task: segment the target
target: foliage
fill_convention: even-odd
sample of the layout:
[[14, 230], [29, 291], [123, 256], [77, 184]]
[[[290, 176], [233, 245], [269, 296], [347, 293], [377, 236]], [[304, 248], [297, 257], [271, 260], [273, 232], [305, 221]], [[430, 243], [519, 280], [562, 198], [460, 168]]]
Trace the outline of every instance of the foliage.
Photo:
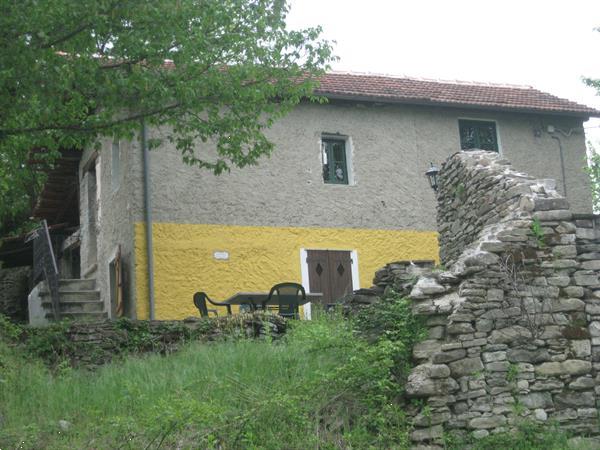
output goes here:
[[0, 313], [0, 340], [5, 340], [10, 342], [18, 339], [22, 335], [23, 331], [22, 327], [10, 321], [8, 317]]
[[465, 190], [466, 192], [465, 185], [461, 182], [459, 182], [454, 189], [454, 198], [457, 199], [462, 202], [465, 200]]
[[[0, 337], [4, 336], [9, 341], [13, 342], [17, 341], [24, 353], [42, 360], [54, 371], [62, 364], [69, 364], [91, 368], [107, 363], [116, 358], [149, 352], [167, 354], [179, 350], [186, 342], [198, 340], [232, 340], [249, 337], [256, 337], [275, 323], [282, 334], [285, 330], [285, 321], [281, 317], [259, 313], [220, 317], [216, 319], [200, 319], [191, 327], [182, 322], [174, 321], [156, 322], [151, 325], [146, 321], [133, 321], [126, 318], [122, 318], [108, 324], [101, 325], [98, 329], [88, 329], [85, 324], [75, 324], [67, 320], [52, 323], [45, 327], [22, 328], [0, 319]], [[99, 335], [100, 346], [97, 340], [88, 341], [85, 336], [89, 331]], [[83, 333], [84, 339], [77, 338]], [[14, 338], [17, 332], [18, 339]]]
[[[587, 167], [586, 169], [589, 176], [592, 190], [593, 206], [594, 211], [596, 212], [600, 211], [600, 154], [598, 154], [591, 141], [588, 141], [588, 149], [589, 157]], [[596, 79], [587, 77], [583, 79], [583, 80], [586, 85], [596, 89], [598, 95], [600, 95], [600, 79]], [[600, 33], [600, 26], [594, 30]]]
[[510, 363], [507, 373], [506, 377], [507, 381], [512, 382], [516, 380], [519, 374], [519, 366], [515, 363]]
[[[389, 334], [385, 328], [374, 330], [357, 321], [345, 319], [341, 316], [315, 312], [313, 320], [294, 322], [284, 339], [235, 340], [210, 344], [192, 343], [175, 355], [128, 358], [123, 363], [104, 366], [91, 376], [83, 370], [72, 370], [50, 373], [43, 366], [33, 362], [16, 364], [9, 385], [0, 383], [0, 414], [5, 419], [0, 433], [0, 447], [43, 448], [204, 448], [210, 449], [259, 448], [263, 449], [346, 448], [409, 448], [409, 427], [397, 398], [402, 388], [395, 381], [396, 361], [410, 343], [392, 320], [377, 317], [381, 326], [393, 325]], [[389, 298], [382, 307], [403, 318], [403, 299]], [[67, 431], [61, 431], [58, 420], [65, 420], [73, 424]]]
[[590, 155], [586, 169], [586, 171], [589, 177], [592, 192], [593, 208], [595, 212], [600, 211], [600, 154], [597, 153], [592, 143], [588, 141], [588, 148]]
[[[286, 29], [285, 21], [289, 9], [286, 0], [108, 0], [54, 0], [47, 2], [24, 0], [4, 3], [0, 23], [0, 138], [0, 218], [11, 218], [19, 203], [33, 198], [24, 191], [31, 176], [25, 164], [29, 150], [44, 149], [43, 155], [52, 159], [60, 148], [80, 149], [96, 143], [101, 136], [133, 138], [140, 128], [140, 119], [152, 126], [163, 126], [159, 135], [152, 136], [151, 144], [156, 145], [162, 140], [171, 141], [182, 152], [184, 162], [220, 173], [232, 166], [240, 167], [256, 163], [259, 157], [271, 153], [272, 145], [263, 134], [265, 128], [305, 97], [311, 98], [316, 78], [333, 59], [330, 44], [321, 38], [319, 27], [295, 31]], [[214, 144], [217, 153], [211, 153], [206, 145], [198, 146], [197, 142]]]
[[358, 331], [371, 342], [382, 343], [386, 342], [393, 343], [394, 349], [395, 374], [400, 380], [404, 377], [412, 365], [411, 357], [413, 345], [426, 338], [427, 330], [423, 322], [423, 318], [412, 314], [411, 302], [392, 291], [380, 301], [362, 310], [355, 319]]
[[492, 434], [479, 440], [466, 443], [464, 439], [454, 438], [448, 435], [447, 442], [447, 448], [454, 450], [461, 450], [465, 448], [469, 448], [473, 450], [502, 450], [506, 449], [517, 450], [562, 450], [568, 448], [580, 448], [567, 445], [568, 434], [559, 429], [558, 425], [542, 424], [527, 420], [522, 420], [517, 423], [517, 428], [515, 432], [509, 432]]
[[70, 340], [67, 333], [69, 325], [69, 321], [62, 321], [53, 323], [46, 327], [38, 328], [28, 328], [26, 332], [25, 347], [28, 354], [47, 361], [53, 364], [61, 363], [74, 349], [78, 344]]
[[532, 221], [530, 228], [536, 240], [537, 244], [540, 248], [544, 248], [545, 246], [544, 235], [542, 227], [540, 220], [536, 217]]
[[0, 143], [0, 236], [17, 235], [30, 231], [37, 226], [37, 223], [29, 219], [45, 177], [44, 173], [36, 171], [24, 163], [22, 154], [17, 153], [12, 149], [3, 149]]

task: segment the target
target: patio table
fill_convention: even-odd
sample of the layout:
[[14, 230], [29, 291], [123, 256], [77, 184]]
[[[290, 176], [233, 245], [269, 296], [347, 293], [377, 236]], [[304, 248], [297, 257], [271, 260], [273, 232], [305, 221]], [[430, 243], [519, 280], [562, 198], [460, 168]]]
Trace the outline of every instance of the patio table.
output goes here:
[[[250, 305], [251, 309], [256, 309], [261, 306], [267, 299], [269, 295], [269, 292], [238, 292], [221, 303], [232, 305]], [[321, 293], [307, 293], [305, 299], [299, 299], [299, 305], [303, 305], [310, 302], [320, 302], [323, 297]], [[267, 305], [273, 305], [277, 304], [277, 298], [273, 298]]]

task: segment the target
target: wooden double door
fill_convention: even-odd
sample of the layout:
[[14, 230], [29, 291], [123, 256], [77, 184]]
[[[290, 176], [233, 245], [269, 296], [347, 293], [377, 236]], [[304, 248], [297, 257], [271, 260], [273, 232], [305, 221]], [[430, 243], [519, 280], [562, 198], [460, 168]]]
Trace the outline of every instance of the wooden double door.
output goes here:
[[309, 288], [311, 293], [323, 293], [323, 304], [332, 303], [345, 295], [352, 293], [353, 289], [352, 270], [352, 254], [350, 251], [328, 250], [307, 250], [307, 261], [309, 276]]

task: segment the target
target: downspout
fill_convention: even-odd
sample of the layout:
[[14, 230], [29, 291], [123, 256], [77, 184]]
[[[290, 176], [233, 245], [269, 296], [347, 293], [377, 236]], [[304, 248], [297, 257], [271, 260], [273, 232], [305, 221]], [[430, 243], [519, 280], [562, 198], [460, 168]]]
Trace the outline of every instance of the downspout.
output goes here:
[[147, 267], [149, 302], [149, 320], [155, 320], [155, 303], [154, 280], [153, 248], [152, 221], [152, 213], [150, 191], [150, 180], [149, 161], [150, 157], [147, 142], [147, 127], [144, 119], [141, 120], [141, 142], [143, 154], [144, 195], [144, 207], [146, 230]]
[[558, 142], [560, 159], [561, 169], [562, 183], [563, 181], [564, 196], [567, 197], [567, 189], [565, 173], [565, 166], [564, 162], [563, 149], [561, 139], [557, 136], [553, 134], [552, 133], [550, 137], [554, 139]]

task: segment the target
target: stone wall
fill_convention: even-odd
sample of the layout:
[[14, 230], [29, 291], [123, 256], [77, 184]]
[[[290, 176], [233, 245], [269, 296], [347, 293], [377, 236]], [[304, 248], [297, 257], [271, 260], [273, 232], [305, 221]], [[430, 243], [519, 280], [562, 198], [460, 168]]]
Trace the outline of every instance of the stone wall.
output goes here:
[[579, 433], [598, 434], [596, 385], [600, 362], [600, 236], [597, 220], [592, 216], [573, 216], [566, 200], [554, 190], [551, 182], [538, 180], [512, 170], [510, 164], [494, 153], [476, 151], [456, 153], [442, 166], [438, 194], [438, 214], [441, 260], [447, 269], [421, 274], [412, 288], [410, 296], [414, 302], [414, 312], [425, 317], [430, 337], [416, 346], [414, 355], [417, 365], [410, 374], [406, 387], [407, 396], [420, 400], [422, 409], [415, 411], [413, 441], [417, 444], [440, 444], [444, 432], [472, 433], [475, 438], [510, 429], [520, 420], [555, 421], [564, 429]]
[[17, 267], [13, 268], [0, 269], [0, 313], [17, 322], [23, 322], [27, 320], [27, 297], [29, 290], [29, 278], [31, 270], [30, 267]]
[[376, 271], [373, 281], [373, 285], [369, 288], [363, 288], [355, 291], [350, 294], [345, 296], [338, 300], [338, 304], [341, 305], [345, 313], [352, 313], [378, 301], [391, 290], [403, 296], [408, 296], [411, 292], [413, 287], [421, 274], [431, 272], [435, 264], [434, 260], [411, 260], [409, 261], [398, 261], [386, 264], [384, 267]]
[[193, 340], [206, 341], [229, 338], [257, 338], [267, 336], [277, 338], [285, 334], [287, 321], [278, 315], [257, 312], [244, 314], [206, 318], [191, 317], [182, 321], [143, 321], [124, 319], [88, 323], [80, 322], [67, 322], [55, 323], [43, 328], [26, 328], [21, 340], [27, 351], [42, 358], [51, 366], [67, 361], [74, 367], [81, 367], [92, 369], [123, 355], [148, 352], [164, 354], [176, 351], [185, 343]]

